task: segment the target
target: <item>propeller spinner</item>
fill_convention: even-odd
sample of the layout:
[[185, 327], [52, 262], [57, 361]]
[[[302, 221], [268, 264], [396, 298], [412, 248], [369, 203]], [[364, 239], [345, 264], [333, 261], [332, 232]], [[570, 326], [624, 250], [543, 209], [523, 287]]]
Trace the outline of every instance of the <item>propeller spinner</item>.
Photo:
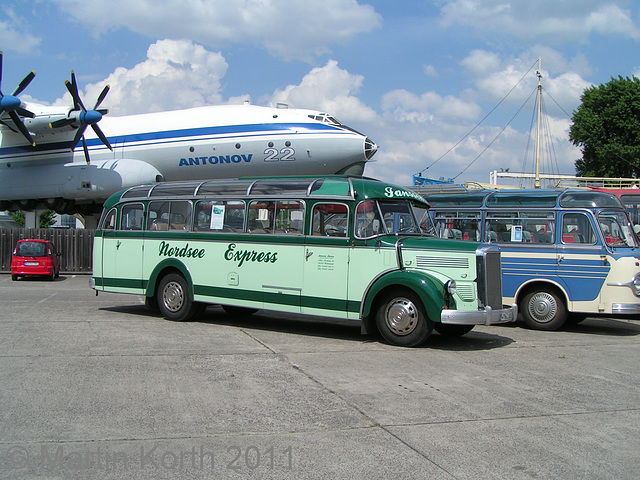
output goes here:
[[[32, 146], [35, 146], [35, 142], [19, 116], [25, 117], [34, 118], [35, 114], [25, 109], [22, 102], [17, 96], [24, 91], [35, 76], [35, 72], [31, 71], [20, 83], [11, 95], [4, 95], [0, 89], [0, 116], [7, 112], [16, 127]], [[2, 79], [2, 72], [3, 54], [0, 50], [0, 86]], [[0, 120], [0, 122], [11, 128], [7, 123]]]
[[[63, 119], [50, 123], [51, 128], [58, 128], [70, 125], [78, 128], [76, 133], [72, 142], [71, 151], [73, 152], [79, 141], [82, 140], [86, 163], [90, 164], [90, 159], [84, 133], [89, 125], [105, 146], [112, 150], [111, 146], [105, 135], [97, 124], [108, 111], [107, 109], [97, 109], [106, 96], [109, 90], [109, 85], [105, 86], [98, 98], [92, 110], [87, 110], [80, 97], [75, 77], [75, 73], [71, 71], [71, 81], [65, 81], [66, 86], [73, 99], [74, 106], [70, 113], [68, 118]], [[71, 115], [72, 111], [77, 111], [77, 114]]]

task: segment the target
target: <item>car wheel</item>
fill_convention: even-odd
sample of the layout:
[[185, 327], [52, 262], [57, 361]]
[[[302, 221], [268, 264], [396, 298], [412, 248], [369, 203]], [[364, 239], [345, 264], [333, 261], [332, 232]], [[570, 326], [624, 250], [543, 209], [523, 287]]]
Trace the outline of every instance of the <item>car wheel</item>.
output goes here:
[[469, 332], [473, 329], [475, 325], [457, 325], [437, 323], [434, 322], [434, 330], [441, 335], [451, 337], [458, 337], [464, 335]]
[[434, 323], [429, 319], [419, 298], [411, 292], [394, 291], [383, 296], [376, 311], [376, 323], [378, 330], [384, 339], [394, 345], [410, 347], [418, 346], [424, 343], [432, 333]]
[[193, 302], [190, 298], [187, 281], [180, 274], [172, 273], [163, 277], [158, 286], [157, 297], [158, 306], [161, 313], [166, 319], [177, 321], [186, 321], [191, 320], [198, 312], [199, 303]]
[[566, 308], [563, 302], [553, 290], [546, 288], [541, 289], [530, 292], [524, 297], [520, 308], [525, 322], [530, 328], [549, 331], [559, 329], [565, 322], [567, 318]]
[[18, 275], [12, 274], [11, 277], [12, 281], [17, 281], [18, 279]]

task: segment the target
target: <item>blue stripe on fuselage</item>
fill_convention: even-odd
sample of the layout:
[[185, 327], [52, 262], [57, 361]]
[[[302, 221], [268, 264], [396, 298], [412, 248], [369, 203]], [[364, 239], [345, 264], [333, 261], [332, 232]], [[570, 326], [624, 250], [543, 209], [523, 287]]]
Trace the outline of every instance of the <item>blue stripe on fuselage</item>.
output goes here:
[[[120, 148], [143, 142], [155, 141], [161, 143], [169, 143], [182, 141], [188, 138], [211, 136], [222, 137], [231, 137], [239, 139], [245, 136], [281, 135], [287, 133], [302, 133], [307, 132], [320, 134], [333, 133], [342, 133], [351, 135], [355, 133], [338, 126], [320, 123], [265, 123], [261, 124], [231, 125], [148, 132], [107, 137], [111, 145], [116, 145]], [[0, 148], [0, 156], [4, 156], [3, 160], [9, 160], [11, 155], [17, 158], [41, 154], [61, 153], [56, 151], [62, 151], [71, 149], [71, 141], [38, 144], [34, 147], [26, 145], [22, 146]], [[88, 147], [104, 146], [98, 138], [91, 138], [86, 140]], [[81, 140], [76, 147], [81, 147]]]

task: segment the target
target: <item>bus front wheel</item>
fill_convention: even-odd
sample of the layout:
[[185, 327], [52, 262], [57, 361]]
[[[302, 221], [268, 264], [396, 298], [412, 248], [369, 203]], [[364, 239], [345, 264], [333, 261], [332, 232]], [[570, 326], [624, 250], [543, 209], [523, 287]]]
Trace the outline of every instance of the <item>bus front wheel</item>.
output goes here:
[[166, 319], [177, 321], [188, 321], [199, 312], [199, 305], [191, 300], [189, 294], [187, 281], [180, 274], [172, 273], [163, 277], [159, 284], [157, 294], [157, 302], [161, 313]]
[[428, 318], [418, 297], [410, 292], [395, 291], [387, 294], [380, 300], [376, 313], [376, 323], [378, 330], [384, 339], [394, 345], [409, 347], [414, 347], [423, 344], [431, 334], [433, 329], [433, 322]]
[[520, 308], [525, 322], [530, 328], [549, 331], [559, 329], [565, 322], [567, 318], [567, 312], [563, 301], [555, 292], [550, 289], [543, 288], [532, 291], [525, 295]]

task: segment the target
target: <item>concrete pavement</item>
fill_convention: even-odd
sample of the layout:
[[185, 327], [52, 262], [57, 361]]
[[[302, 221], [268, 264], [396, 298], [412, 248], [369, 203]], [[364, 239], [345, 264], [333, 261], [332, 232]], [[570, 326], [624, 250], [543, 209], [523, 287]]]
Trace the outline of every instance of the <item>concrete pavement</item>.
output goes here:
[[231, 317], [218, 307], [209, 307], [197, 321], [186, 323], [169, 322], [144, 309], [143, 297], [102, 293], [97, 297], [88, 286], [89, 276], [65, 276], [54, 282], [27, 280], [12, 282], [9, 274], [0, 278], [0, 478], [114, 478], [143, 479], [149, 478], [400, 479], [636, 479], [640, 465], [640, 322], [599, 318], [556, 332], [531, 331], [522, 324], [478, 328], [461, 338], [451, 339], [434, 334], [425, 348], [405, 349], [384, 344], [377, 337], [360, 337], [359, 328], [346, 322], [314, 323], [300, 316], [260, 312], [250, 317]]

